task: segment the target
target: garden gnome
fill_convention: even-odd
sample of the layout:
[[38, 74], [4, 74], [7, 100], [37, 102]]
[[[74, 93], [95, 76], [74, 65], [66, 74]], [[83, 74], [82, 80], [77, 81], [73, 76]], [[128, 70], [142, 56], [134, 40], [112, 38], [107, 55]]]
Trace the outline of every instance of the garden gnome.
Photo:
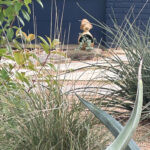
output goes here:
[[81, 50], [92, 50], [94, 46], [94, 40], [92, 35], [89, 31], [93, 28], [92, 24], [86, 19], [83, 19], [81, 22], [80, 29], [83, 30], [83, 33], [80, 34], [78, 39], [79, 45], [80, 46], [76, 49]]

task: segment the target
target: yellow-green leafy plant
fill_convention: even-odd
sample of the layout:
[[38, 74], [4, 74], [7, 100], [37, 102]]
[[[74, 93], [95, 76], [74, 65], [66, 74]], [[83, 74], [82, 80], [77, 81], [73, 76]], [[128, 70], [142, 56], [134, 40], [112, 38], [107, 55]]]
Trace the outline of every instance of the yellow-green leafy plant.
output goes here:
[[43, 37], [39, 36], [39, 38], [42, 42], [40, 44], [43, 49], [47, 55], [47, 56], [43, 64], [43, 67], [45, 65], [50, 55], [53, 54], [62, 55], [60, 56], [66, 57], [66, 53], [65, 53], [61, 51], [56, 49], [56, 45], [57, 47], [60, 43], [59, 39], [50, 40], [52, 39], [46, 36], [46, 40], [47, 39], [46, 41]]
[[35, 68], [34, 64], [33, 63], [30, 59], [32, 56], [32, 58], [36, 58], [37, 57], [33, 54], [32, 54], [29, 52], [21, 50], [17, 50], [13, 52], [13, 57], [15, 61], [19, 66], [27, 68], [31, 70], [34, 70]]
[[14, 61], [19, 67], [21, 67], [31, 70], [35, 70], [35, 66], [33, 62], [33, 60], [35, 61], [39, 61], [36, 55], [27, 51], [24, 51], [20, 46], [20, 50], [17, 50], [13, 51], [11, 55], [9, 54], [7, 54], [7, 49], [5, 48], [1, 48], [0, 51], [0, 56], [6, 58], [6, 59]]
[[61, 44], [60, 43], [59, 39], [50, 40], [52, 39], [46, 36], [46, 40], [47, 39], [46, 41], [43, 37], [39, 36], [38, 35], [39, 39], [43, 42], [41, 43], [40, 44], [45, 52], [48, 54], [50, 53], [50, 51], [55, 49], [57, 45]]
[[[32, 0], [1, 0], [0, 3], [0, 43], [3, 43], [4, 41], [3, 37], [5, 37], [5, 41], [6, 39], [10, 41], [13, 39], [14, 35], [14, 30], [15, 28], [14, 23], [17, 18], [19, 22], [20, 23], [24, 26], [25, 24], [23, 18], [27, 20], [28, 22], [30, 19], [31, 9], [30, 5], [32, 4]], [[43, 7], [41, 0], [36, 0], [39, 4]], [[22, 13], [22, 18], [21, 16]]]
[[21, 28], [18, 28], [16, 32], [16, 37], [19, 38], [20, 38], [24, 40], [26, 44], [30, 44], [34, 39], [35, 41], [35, 35], [31, 33], [27, 35], [26, 33], [21, 30]]

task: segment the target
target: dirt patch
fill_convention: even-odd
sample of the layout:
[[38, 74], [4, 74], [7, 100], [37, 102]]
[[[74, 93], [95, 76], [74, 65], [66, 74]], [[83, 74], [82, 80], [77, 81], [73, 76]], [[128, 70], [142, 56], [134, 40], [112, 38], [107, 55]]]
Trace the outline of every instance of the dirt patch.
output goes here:
[[150, 150], [150, 124], [145, 124], [147, 125], [140, 125], [137, 129], [133, 137], [133, 138], [141, 149], [142, 150]]

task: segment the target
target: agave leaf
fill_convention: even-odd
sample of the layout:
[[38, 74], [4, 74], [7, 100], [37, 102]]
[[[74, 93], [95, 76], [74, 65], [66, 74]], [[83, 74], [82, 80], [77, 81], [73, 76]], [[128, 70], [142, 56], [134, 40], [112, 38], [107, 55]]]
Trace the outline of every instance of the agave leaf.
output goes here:
[[133, 134], [135, 132], [136, 128], [137, 127], [141, 116], [143, 100], [143, 84], [141, 75], [142, 65], [142, 60], [140, 63], [138, 75], [138, 82], [137, 95], [134, 107], [131, 115], [126, 125], [118, 136], [115, 140], [107, 149], [108, 150], [120, 150], [124, 149], [127, 145]]
[[[110, 115], [104, 111], [99, 108], [98, 108], [94, 105], [85, 100], [78, 95], [76, 93], [76, 95], [83, 104], [98, 118], [110, 131], [115, 137], [117, 137], [123, 128], [123, 126], [115, 119]], [[127, 150], [140, 150], [139, 148], [133, 140], [131, 140], [128, 145], [126, 149]]]
[[[104, 111], [98, 108], [92, 104], [86, 101], [78, 95], [76, 93], [76, 95], [83, 104], [99, 119], [112, 133], [115, 137], [117, 136], [116, 140], [106, 149], [109, 150], [121, 150], [126, 148], [126, 150], [139, 150], [138, 146], [136, 144], [132, 139], [130, 142], [131, 137], [137, 126], [139, 122], [141, 114], [142, 109], [143, 97], [143, 85], [141, 77], [142, 61], [141, 62], [139, 68], [138, 78], [138, 82], [137, 97], [135, 105], [131, 116], [126, 126], [123, 129], [122, 125], [111, 116]], [[120, 135], [119, 133], [120, 131]]]

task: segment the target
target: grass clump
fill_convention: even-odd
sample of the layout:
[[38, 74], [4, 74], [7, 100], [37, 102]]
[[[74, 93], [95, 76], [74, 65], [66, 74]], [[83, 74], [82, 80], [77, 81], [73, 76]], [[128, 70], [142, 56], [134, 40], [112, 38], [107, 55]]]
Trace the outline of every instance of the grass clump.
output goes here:
[[[94, 127], [97, 123], [90, 117], [86, 117], [80, 104], [73, 101], [72, 99], [70, 103], [66, 96], [62, 94], [60, 84], [59, 86], [58, 81], [56, 81], [44, 87], [42, 83], [34, 89], [27, 91], [25, 87], [20, 84], [16, 82], [15, 88], [9, 88], [7, 87], [1, 88], [0, 97], [0, 149], [7, 150], [51, 150], [71, 150], [69, 149], [75, 150], [100, 149], [104, 148], [108, 139], [103, 139], [105, 132], [96, 135]], [[101, 145], [98, 145], [100, 141]]]

